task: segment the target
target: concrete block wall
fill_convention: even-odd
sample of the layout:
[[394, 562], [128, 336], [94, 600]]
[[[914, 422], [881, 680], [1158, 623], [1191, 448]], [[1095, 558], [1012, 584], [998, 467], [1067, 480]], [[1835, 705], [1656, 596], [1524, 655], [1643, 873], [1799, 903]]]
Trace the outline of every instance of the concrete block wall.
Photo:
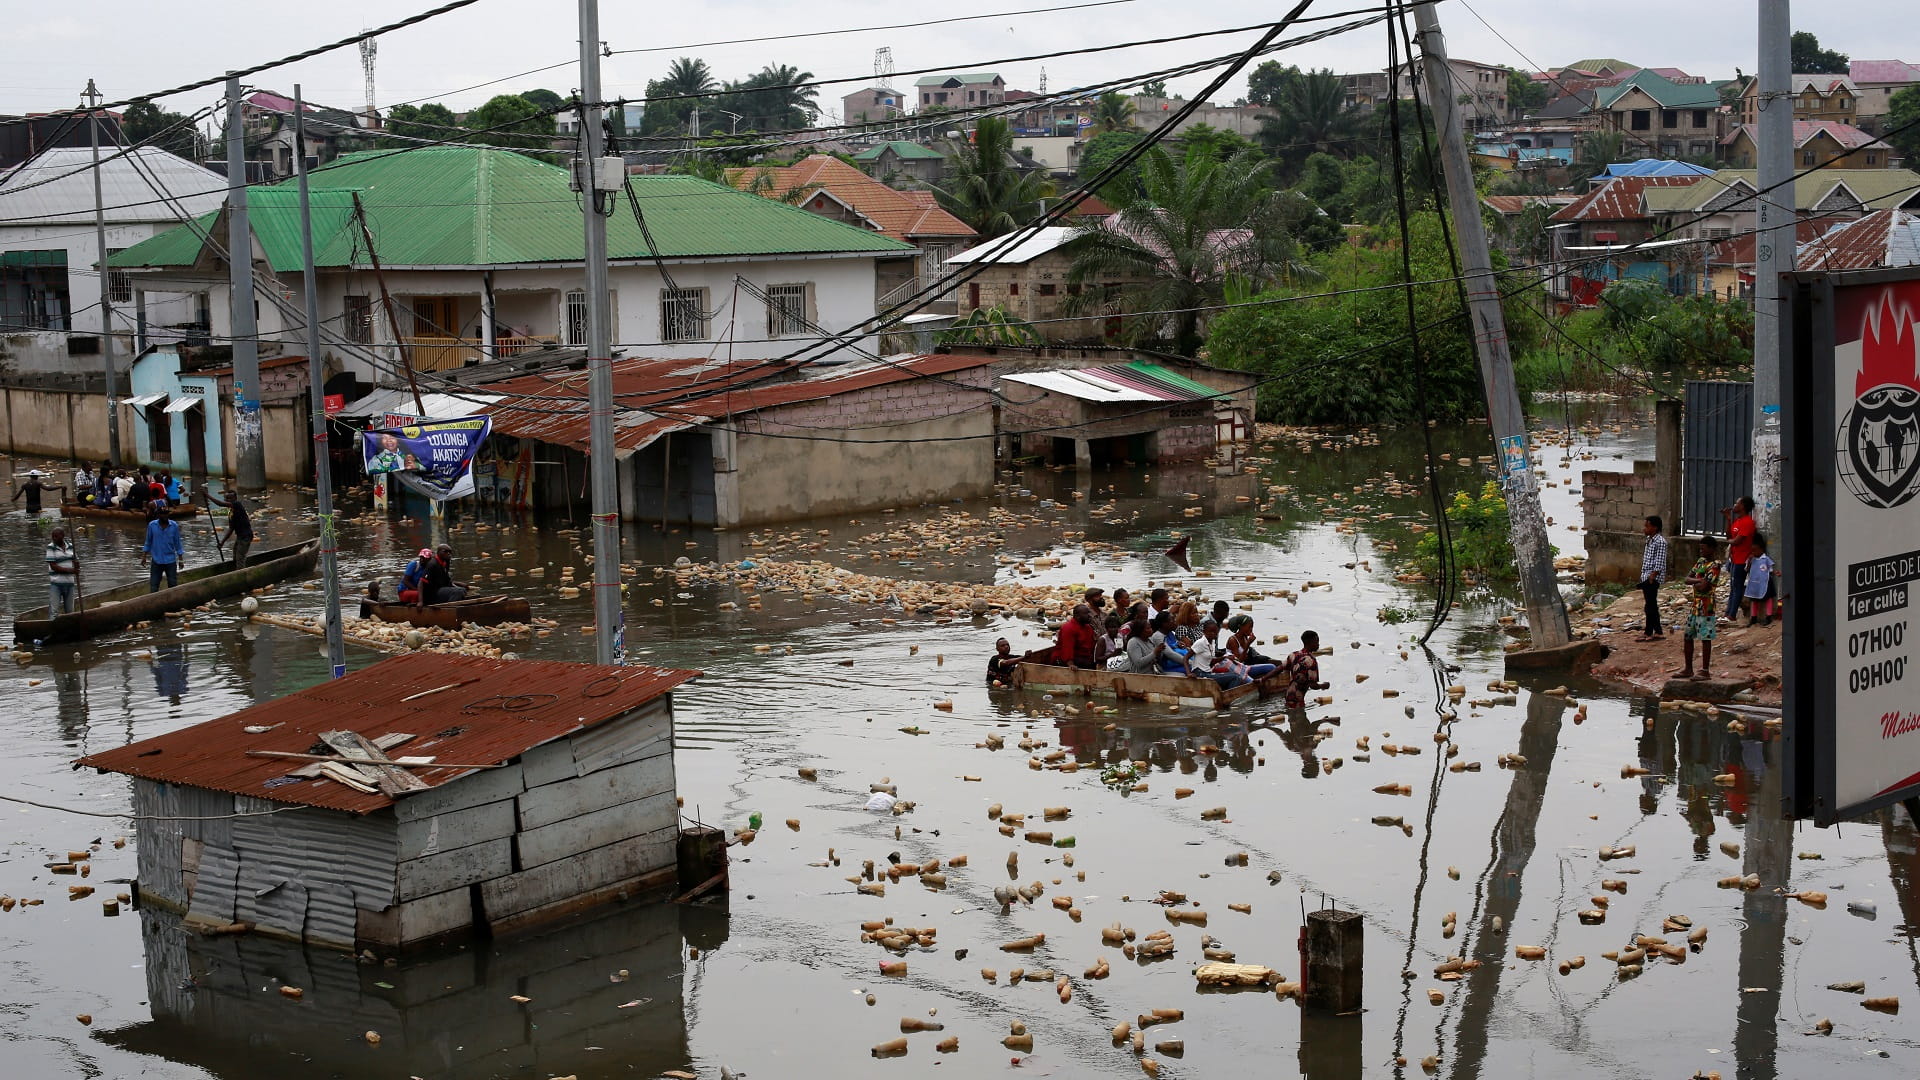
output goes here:
[[[0, 387], [0, 444], [11, 454], [26, 454], [97, 462], [108, 456], [107, 413], [104, 395], [17, 387]], [[128, 438], [124, 420], [121, 437]]]
[[1638, 581], [1644, 539], [1642, 528], [1645, 518], [1660, 512], [1655, 462], [1635, 462], [1632, 472], [1586, 471], [1581, 475], [1587, 561], [1585, 573], [1587, 584], [1632, 585]]

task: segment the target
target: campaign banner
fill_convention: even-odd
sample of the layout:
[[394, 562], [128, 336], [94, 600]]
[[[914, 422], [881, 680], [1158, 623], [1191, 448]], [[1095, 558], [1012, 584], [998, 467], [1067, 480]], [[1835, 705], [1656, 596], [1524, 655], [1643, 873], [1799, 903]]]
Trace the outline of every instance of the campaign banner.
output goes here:
[[366, 472], [379, 484], [394, 476], [412, 489], [434, 500], [444, 500], [463, 497], [474, 493], [473, 463], [480, 447], [490, 433], [491, 417], [479, 416], [422, 422], [401, 426], [368, 429], [361, 436]]

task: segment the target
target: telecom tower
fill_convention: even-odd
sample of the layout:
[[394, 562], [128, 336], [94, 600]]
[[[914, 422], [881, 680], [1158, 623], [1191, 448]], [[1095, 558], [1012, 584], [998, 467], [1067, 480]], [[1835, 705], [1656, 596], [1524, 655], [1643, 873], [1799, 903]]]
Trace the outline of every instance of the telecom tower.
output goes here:
[[882, 46], [875, 49], [874, 57], [874, 77], [877, 84], [883, 87], [887, 87], [895, 71], [895, 66], [891, 46]]
[[376, 104], [376, 68], [377, 38], [367, 37], [359, 42], [359, 50], [364, 76], [365, 112], [365, 127], [376, 128], [380, 126]]

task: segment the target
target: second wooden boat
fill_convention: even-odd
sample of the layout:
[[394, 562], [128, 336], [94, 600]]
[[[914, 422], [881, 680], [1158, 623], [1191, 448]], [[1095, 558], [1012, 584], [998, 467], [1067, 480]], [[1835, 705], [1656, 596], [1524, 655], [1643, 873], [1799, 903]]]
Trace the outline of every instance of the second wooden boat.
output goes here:
[[1263, 678], [1226, 690], [1212, 679], [1166, 674], [1148, 674], [1101, 669], [1071, 668], [1027, 661], [1015, 668], [1013, 686], [1020, 689], [1108, 694], [1124, 700], [1140, 700], [1172, 704], [1192, 704], [1225, 709], [1242, 698], [1255, 695], [1262, 699], [1285, 691], [1284, 673], [1277, 671]]
[[[120, 523], [144, 526], [147, 520], [146, 508], [122, 509], [70, 502], [62, 502], [60, 507], [63, 517], [111, 521]], [[191, 503], [169, 506], [170, 516], [175, 520], [196, 517], [201, 513], [201, 507]]]
[[470, 625], [491, 626], [509, 622], [526, 623], [531, 617], [529, 600], [501, 595], [477, 598], [432, 605], [422, 605], [366, 600], [361, 600], [361, 617], [396, 623], [405, 623], [419, 627], [431, 627], [454, 630]]
[[78, 641], [125, 628], [169, 613], [194, 607], [217, 598], [236, 595], [311, 572], [318, 560], [319, 541], [315, 539], [292, 545], [254, 552], [244, 568], [236, 568], [231, 560], [181, 570], [177, 586], [151, 591], [148, 580], [140, 580], [86, 596], [76, 612], [54, 615], [45, 607], [22, 613], [13, 622], [17, 648]]

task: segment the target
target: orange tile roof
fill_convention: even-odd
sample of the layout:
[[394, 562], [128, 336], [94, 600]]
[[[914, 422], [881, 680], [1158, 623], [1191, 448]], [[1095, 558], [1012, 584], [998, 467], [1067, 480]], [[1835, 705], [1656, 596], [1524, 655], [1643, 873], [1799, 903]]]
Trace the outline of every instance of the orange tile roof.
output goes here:
[[736, 188], [779, 200], [796, 191], [824, 190], [868, 219], [887, 237], [910, 243], [921, 237], [971, 237], [977, 234], [967, 224], [938, 206], [930, 192], [900, 192], [844, 161], [828, 155], [813, 155], [790, 166], [727, 169], [726, 180]]

